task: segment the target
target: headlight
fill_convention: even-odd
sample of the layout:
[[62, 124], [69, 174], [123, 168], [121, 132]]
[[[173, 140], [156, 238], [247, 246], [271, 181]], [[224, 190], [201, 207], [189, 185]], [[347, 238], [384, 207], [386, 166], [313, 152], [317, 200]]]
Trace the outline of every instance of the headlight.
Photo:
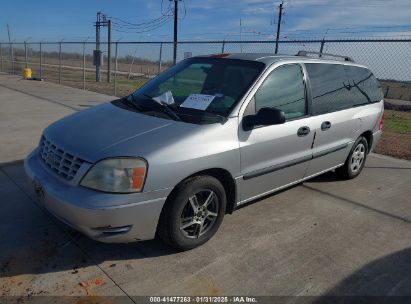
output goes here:
[[147, 164], [145, 160], [138, 158], [109, 158], [111, 159], [106, 159], [99, 162], [91, 168], [81, 182], [81, 185], [89, 188], [107, 192], [118, 192], [123, 193], [138, 192], [142, 190], [144, 184], [147, 168]]

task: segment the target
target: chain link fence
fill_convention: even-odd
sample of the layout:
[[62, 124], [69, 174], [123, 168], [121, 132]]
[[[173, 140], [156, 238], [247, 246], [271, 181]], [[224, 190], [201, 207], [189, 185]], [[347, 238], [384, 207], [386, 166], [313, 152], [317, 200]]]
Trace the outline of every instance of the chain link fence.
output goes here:
[[[172, 65], [173, 47], [172, 42], [111, 42], [111, 70], [108, 72], [108, 43], [101, 43], [100, 48], [104, 54], [100, 82], [96, 82], [96, 74], [93, 62], [93, 51], [96, 47], [95, 42], [63, 42], [26, 42], [0, 43], [0, 72], [4, 73], [21, 75], [22, 69], [26, 67], [31, 68], [33, 77], [82, 89], [120, 96], [128, 94], [165, 69]], [[411, 40], [407, 39], [389, 40], [375, 39], [355, 40], [346, 39], [342, 40], [313, 40], [279, 41], [279, 54], [295, 55], [299, 50], [327, 53], [352, 57], [356, 62], [368, 66], [382, 83], [386, 98], [411, 100]], [[191, 56], [222, 53], [274, 53], [275, 41], [185, 41], [178, 44], [177, 60], [181, 60], [187, 56]]]

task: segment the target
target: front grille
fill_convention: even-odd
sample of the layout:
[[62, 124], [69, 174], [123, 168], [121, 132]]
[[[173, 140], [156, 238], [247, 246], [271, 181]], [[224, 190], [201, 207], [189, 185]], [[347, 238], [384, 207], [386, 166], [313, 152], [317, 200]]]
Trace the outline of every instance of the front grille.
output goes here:
[[42, 136], [40, 141], [39, 146], [40, 155], [46, 165], [54, 172], [67, 180], [72, 180], [75, 176], [78, 170], [81, 166], [83, 164], [84, 160], [64, 151], [64, 150], [57, 146], [49, 140], [44, 136]]

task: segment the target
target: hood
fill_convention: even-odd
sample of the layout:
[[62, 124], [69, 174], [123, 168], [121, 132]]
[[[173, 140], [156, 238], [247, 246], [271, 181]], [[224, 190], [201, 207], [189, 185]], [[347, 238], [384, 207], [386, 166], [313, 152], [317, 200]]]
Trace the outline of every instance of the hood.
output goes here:
[[[45, 137], [58, 146], [68, 152], [89, 162], [94, 162], [100, 159], [102, 155], [110, 154], [107, 152], [119, 145], [143, 135], [150, 135], [176, 123], [175, 121], [159, 118], [138, 113], [117, 107], [111, 103], [106, 103], [90, 109], [75, 113], [60, 120], [49, 126], [44, 132]], [[129, 156], [124, 154], [114, 156]], [[138, 151], [133, 152], [138, 154]]]

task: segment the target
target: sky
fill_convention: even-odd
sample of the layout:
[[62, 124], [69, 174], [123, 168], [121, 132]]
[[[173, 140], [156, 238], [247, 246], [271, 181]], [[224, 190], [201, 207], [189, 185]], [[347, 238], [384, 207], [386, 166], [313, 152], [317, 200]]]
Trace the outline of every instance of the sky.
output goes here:
[[[26, 40], [30, 42], [48, 41], [83, 41], [87, 39], [92, 41], [96, 38], [94, 24], [97, 11], [101, 11], [113, 20], [113, 41], [171, 41], [173, 36], [173, 25], [170, 7], [171, 2], [167, 0], [77, 0], [64, 1], [48, 0], [3, 0], [0, 12], [0, 42], [8, 42], [7, 23], [10, 28], [11, 40], [18, 42]], [[411, 0], [285, 0], [283, 20], [280, 39], [362, 38], [373, 37], [396, 38], [411, 38]], [[179, 4], [179, 40], [241, 40], [274, 40], [277, 25], [279, 1], [247, 0], [224, 1], [220, 0], [181, 0]], [[106, 29], [102, 29], [102, 40], [106, 39]]]

